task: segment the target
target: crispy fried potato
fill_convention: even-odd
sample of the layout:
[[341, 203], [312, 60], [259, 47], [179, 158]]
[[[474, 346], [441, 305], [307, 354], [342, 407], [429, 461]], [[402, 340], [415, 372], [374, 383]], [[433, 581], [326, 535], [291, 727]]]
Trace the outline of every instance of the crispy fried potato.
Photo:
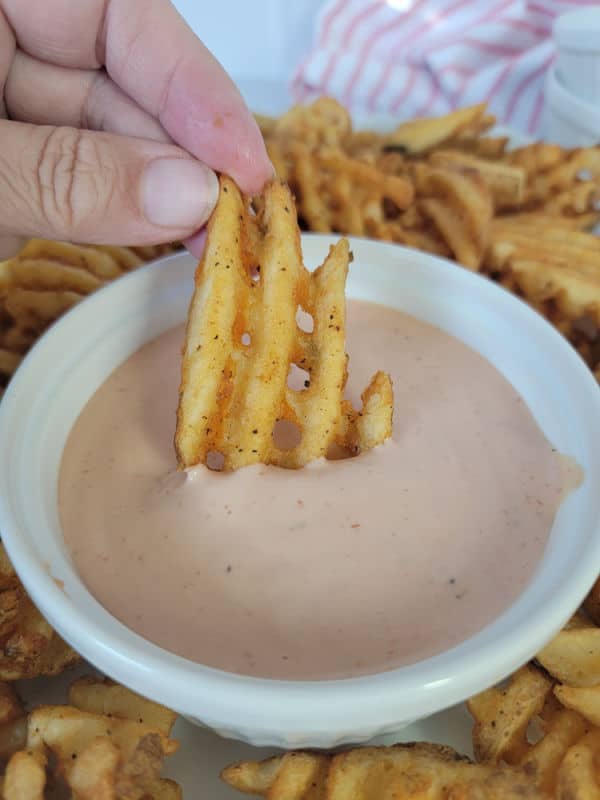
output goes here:
[[3, 781], [2, 794], [4, 800], [43, 800], [46, 781], [46, 768], [47, 760], [42, 753], [18, 752], [13, 755], [7, 766]]
[[551, 792], [556, 783], [558, 772], [565, 756], [569, 750], [587, 731], [588, 727], [585, 721], [578, 713], [562, 708], [558, 708], [552, 702], [547, 702], [537, 722], [540, 728], [541, 738], [535, 743], [528, 742], [517, 763], [526, 773], [532, 777], [540, 788], [546, 791]]
[[159, 739], [163, 755], [170, 755], [177, 750], [177, 742], [145, 723], [82, 711], [68, 706], [40, 706], [30, 713], [28, 724], [27, 747], [33, 751], [43, 751], [47, 747], [62, 761], [73, 759], [73, 753], [76, 757], [98, 737], [108, 737], [120, 751], [125, 759], [131, 757], [141, 740], [149, 734], [156, 734]]
[[565, 685], [559, 685], [554, 688], [554, 693], [562, 705], [577, 712], [591, 723], [596, 726], [600, 727], [600, 683], [591, 687], [577, 687]]
[[[473, 134], [475, 123], [481, 121], [485, 114], [485, 104], [480, 104], [452, 112], [444, 116], [413, 120], [402, 124], [393, 132], [386, 137], [386, 147], [397, 147], [410, 154], [420, 154], [445, 144], [455, 138], [462, 132], [469, 131], [469, 136]], [[488, 117], [483, 123], [483, 128], [487, 129], [494, 121]]]
[[508, 767], [474, 765], [450, 748], [437, 745], [419, 744], [405, 744], [388, 747], [368, 747], [352, 749], [339, 755], [292, 752], [260, 762], [243, 762], [227, 768], [220, 774], [223, 780], [242, 792], [263, 796], [271, 800], [366, 800], [389, 797], [398, 800], [444, 800], [451, 797], [463, 800], [477, 800], [481, 798], [542, 798], [546, 797], [523, 771]]
[[564, 629], [538, 654], [537, 660], [554, 678], [571, 687], [588, 688], [600, 684], [600, 628], [590, 626]]
[[587, 735], [569, 750], [562, 763], [559, 771], [556, 792], [556, 800], [597, 800], [600, 796], [600, 772], [598, 766], [600, 762], [600, 731], [596, 730]]
[[0, 263], [0, 387], [4, 386], [13, 375], [22, 357], [36, 340], [55, 319], [90, 293], [147, 261], [173, 251], [174, 245], [135, 248], [100, 246], [85, 246], [32, 238], [16, 257]]
[[490, 192], [484, 180], [477, 171], [465, 170], [455, 167], [434, 167], [424, 164], [417, 164], [414, 171], [418, 203], [425, 216], [431, 220], [449, 247], [457, 261], [471, 269], [477, 269], [480, 265], [487, 247], [493, 210]]
[[[323, 265], [312, 274], [303, 266], [293, 201], [287, 188], [275, 182], [266, 189], [260, 217], [253, 217], [233, 181], [222, 177], [219, 203], [209, 224], [207, 244], [196, 274], [196, 286], [188, 318], [175, 446], [181, 468], [209, 462], [211, 454], [220, 453], [225, 471], [260, 462], [295, 468], [326, 455], [334, 443], [356, 452], [381, 442], [391, 434], [392, 392], [390, 378], [378, 372], [363, 395], [364, 409], [358, 414], [343, 400], [347, 362], [345, 351], [345, 284], [350, 252], [344, 239], [332, 247]], [[284, 419], [300, 428], [301, 443], [285, 451], [272, 439], [276, 421]], [[287, 387], [288, 377], [293, 363], [311, 376], [309, 386], [299, 391]], [[310, 334], [297, 327], [296, 316], [300, 308], [312, 316], [313, 330]]]
[[514, 764], [518, 763], [528, 750], [527, 729], [532, 719], [541, 713], [548, 695], [552, 688], [552, 682], [539, 670], [532, 666], [526, 665], [515, 673], [504, 688], [493, 687], [470, 699], [467, 703], [468, 709], [474, 719], [473, 738], [474, 750], [477, 760], [496, 763], [503, 761]]
[[350, 133], [352, 126], [349, 113], [342, 105], [332, 98], [322, 96], [309, 105], [296, 105], [276, 120], [271, 123], [271, 132], [277, 137], [284, 139], [295, 139], [302, 140], [310, 149], [320, 145], [336, 145]]
[[146, 699], [119, 684], [108, 679], [100, 680], [90, 677], [83, 677], [72, 683], [69, 690], [69, 704], [83, 711], [99, 714], [104, 714], [122, 719], [127, 719], [145, 724], [165, 735], [169, 736], [177, 716], [174, 712], [152, 701]]
[[43, 618], [26, 593], [9, 561], [3, 546], [0, 543], [0, 680], [15, 680], [36, 677], [40, 675], [56, 675], [79, 660], [79, 656], [60, 638]]
[[523, 169], [458, 151], [452, 150], [436, 150], [431, 154], [429, 161], [433, 166], [444, 167], [456, 167], [475, 171], [483, 178], [491, 193], [496, 209], [518, 205], [523, 201], [525, 188], [525, 173]]
[[498, 219], [492, 223], [492, 239], [484, 258], [483, 269], [522, 297], [555, 324], [562, 324], [562, 333], [570, 335], [572, 325], [586, 317], [596, 324], [600, 321], [600, 240], [596, 236], [553, 223], [552, 218], [529, 218], [528, 223]]
[[[4, 731], [11, 726], [0, 718], [0, 757], [9, 759], [2, 781], [2, 796], [8, 800], [43, 800], [46, 791], [48, 797], [60, 796], [71, 797], [75, 800], [181, 800], [181, 789], [176, 783], [161, 777], [164, 758], [177, 750], [177, 742], [168, 738], [174, 715], [125, 689], [114, 684], [90, 678], [77, 681], [72, 687], [71, 695], [89, 706], [100, 707], [107, 713], [95, 713], [68, 706], [44, 706], [33, 710], [25, 720], [25, 738], [20, 737], [19, 746], [28, 749], [15, 752], [16, 737], [4, 740]], [[55, 776], [62, 783], [64, 790], [56, 796]], [[156, 722], [160, 729], [147, 724], [148, 720]], [[11, 709], [15, 704], [7, 689]], [[139, 721], [139, 714], [145, 714], [146, 722]], [[14, 707], [14, 712], [22, 713], [20, 707]]]

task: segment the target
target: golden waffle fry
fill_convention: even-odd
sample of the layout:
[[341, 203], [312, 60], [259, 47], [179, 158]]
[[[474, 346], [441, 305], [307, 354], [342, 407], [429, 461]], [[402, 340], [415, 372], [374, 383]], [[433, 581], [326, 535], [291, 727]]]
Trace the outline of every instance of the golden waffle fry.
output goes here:
[[245, 793], [259, 795], [272, 800], [375, 800], [389, 797], [399, 800], [443, 800], [454, 798], [465, 800], [523, 798], [547, 798], [523, 771], [508, 767], [475, 765], [448, 747], [421, 743], [396, 745], [391, 747], [365, 747], [352, 749], [339, 755], [293, 752], [261, 762], [241, 762], [223, 770], [221, 777], [228, 784]]
[[476, 171], [484, 180], [492, 195], [496, 209], [520, 204], [523, 200], [525, 187], [525, 173], [523, 169], [477, 157], [467, 153], [453, 150], [436, 150], [431, 154], [429, 161], [433, 166], [444, 167], [456, 167]]
[[[416, 119], [402, 124], [393, 132], [386, 136], [386, 146], [398, 148], [409, 154], [421, 154], [434, 148], [439, 147], [454, 139], [462, 132], [468, 131], [470, 136], [476, 131], [486, 130], [494, 120], [485, 115], [485, 104], [480, 104], [452, 112], [444, 116], [420, 119]], [[480, 129], [475, 128], [477, 123], [482, 124]]]
[[55, 675], [79, 660], [79, 656], [59, 637], [42, 617], [30, 600], [9, 561], [2, 545], [0, 543], [0, 680], [15, 680], [35, 677], [39, 675]]
[[540, 714], [552, 687], [552, 682], [539, 670], [527, 664], [511, 677], [507, 686], [503, 688], [493, 687], [470, 699], [467, 704], [469, 710], [475, 721], [473, 732], [474, 751], [477, 759], [482, 761], [518, 763], [528, 749], [526, 734], [531, 720]]
[[561, 151], [560, 161], [550, 168], [530, 176], [528, 190], [528, 202], [534, 202], [546, 198], [550, 195], [571, 187], [578, 181], [585, 182], [597, 183], [600, 178], [600, 146], [591, 148]]
[[[274, 182], [265, 191], [260, 217], [253, 217], [237, 188], [230, 179], [222, 178], [219, 202], [210, 222], [206, 247], [196, 274], [196, 286], [188, 317], [175, 442], [181, 468], [211, 461], [211, 454], [219, 453], [225, 471], [260, 462], [296, 469], [314, 458], [325, 457], [334, 443], [356, 452], [384, 441], [391, 433], [392, 393], [390, 378], [377, 372], [363, 396], [365, 406], [356, 414], [343, 400], [347, 360], [345, 352], [345, 284], [349, 258], [348, 244], [344, 239], [332, 247], [323, 265], [311, 274], [303, 265], [293, 200], [287, 188]], [[300, 428], [301, 442], [287, 451], [277, 446], [272, 437], [277, 420], [286, 420]], [[308, 373], [308, 386], [298, 392], [288, 387], [288, 375], [293, 364]], [[295, 324], [299, 308], [312, 317], [313, 330], [309, 334]]]
[[[2, 782], [2, 796], [8, 800], [28, 800], [49, 796], [53, 796], [52, 783], [47, 781], [50, 770], [62, 780], [69, 794], [59, 795], [80, 800], [114, 800], [118, 798], [134, 800], [181, 800], [181, 791], [177, 783], [160, 777], [165, 757], [176, 751], [178, 743], [168, 737], [175, 715], [121, 687], [105, 682], [83, 678], [72, 687], [71, 698], [87, 706], [101, 704], [104, 713], [95, 713], [72, 706], [42, 706], [32, 711], [27, 718], [26, 740], [20, 743], [27, 750], [11, 751], [0, 734], [0, 751], [3, 756], [10, 756]], [[5, 723], [0, 728], [2, 734], [9, 726]], [[153, 726], [152, 721], [158, 721], [158, 727]]]
[[598, 766], [600, 759], [600, 731], [596, 730], [588, 734], [569, 750], [562, 763], [559, 771], [556, 792], [557, 800], [596, 800], [600, 795], [600, 780]]
[[[527, 223], [498, 219], [492, 223], [492, 241], [486, 253], [483, 267], [485, 271], [501, 279], [508, 278], [510, 288], [522, 296], [555, 323], [560, 321], [573, 323], [587, 316], [597, 324], [600, 320], [600, 239], [591, 234], [578, 231], [553, 223], [552, 218], [529, 218]], [[563, 332], [568, 333], [569, 328], [563, 327]]]
[[83, 677], [71, 684], [69, 691], [69, 704], [83, 711], [99, 714], [105, 714], [124, 719], [136, 720], [147, 725], [165, 735], [169, 736], [177, 717], [174, 712], [158, 704], [141, 697], [130, 690], [108, 679], [100, 680], [89, 677]]
[[[319, 232], [335, 232], [357, 236], [377, 235], [377, 228], [411, 204], [414, 193], [413, 188], [407, 177], [395, 175], [384, 175], [377, 167], [346, 156], [340, 151], [323, 147], [316, 156], [302, 143], [294, 143], [285, 151], [279, 150], [274, 159], [279, 175], [290, 184], [297, 200], [299, 217], [311, 230]], [[293, 166], [289, 166], [286, 158], [292, 160]], [[271, 148], [269, 152], [272, 157], [275, 151]]]
[[506, 152], [509, 141], [508, 137], [504, 136], [479, 136], [481, 137], [464, 139], [458, 138], [452, 141], [452, 147], [479, 158], [499, 161], [503, 158]]
[[290, 138], [301, 140], [308, 148], [313, 148], [319, 145], [336, 145], [350, 133], [352, 127], [350, 115], [344, 107], [332, 98], [321, 97], [309, 105], [296, 105], [276, 120], [273, 126], [273, 134], [283, 139]]
[[554, 688], [554, 693], [562, 705], [577, 712], [592, 724], [596, 726], [600, 727], [600, 684], [587, 688], [581, 688], [564, 685], [559, 685]]
[[554, 677], [561, 682], [571, 687], [587, 688], [596, 686], [600, 684], [600, 628], [584, 620], [582, 624], [565, 628], [538, 654], [537, 659], [542, 666]]
[[558, 193], [552, 194], [550, 198], [544, 202], [541, 207], [544, 213], [554, 216], [565, 217], [584, 218], [579, 224], [581, 228], [590, 227], [596, 223], [600, 216], [599, 208], [600, 192], [600, 186], [590, 181], [585, 181], [574, 185]]
[[147, 261], [173, 251], [174, 245], [135, 248], [102, 246], [85, 246], [32, 238], [22, 249], [16, 257], [0, 263], [0, 386], [5, 385], [16, 369], [22, 357], [35, 341], [54, 320], [90, 293]]
[[538, 720], [536, 720], [541, 738], [533, 744], [528, 742], [516, 765], [520, 767], [535, 780], [536, 784], [545, 791], [551, 792], [556, 783], [559, 770], [562, 763], [570, 748], [579, 741], [588, 729], [586, 722], [579, 714], [556, 706], [548, 701]]
[[433, 223], [457, 260], [469, 269], [477, 269], [481, 263], [487, 246], [493, 211], [490, 193], [482, 177], [475, 171], [447, 167], [443, 168], [430, 166], [425, 164], [417, 164], [414, 170], [418, 201], [420, 209]]
[[43, 800], [46, 783], [46, 771], [47, 759], [42, 753], [18, 752], [9, 760], [3, 780], [2, 795], [5, 800]]

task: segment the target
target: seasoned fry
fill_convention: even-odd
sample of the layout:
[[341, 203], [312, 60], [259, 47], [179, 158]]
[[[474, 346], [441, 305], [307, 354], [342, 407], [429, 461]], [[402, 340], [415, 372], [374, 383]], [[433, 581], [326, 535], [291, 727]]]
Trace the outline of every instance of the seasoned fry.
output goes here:
[[[36, 800], [54, 796], [52, 773], [62, 780], [70, 794], [59, 795], [80, 800], [181, 800], [181, 788], [174, 782], [161, 777], [164, 758], [176, 751], [178, 743], [168, 737], [175, 715], [118, 685], [83, 677], [71, 687], [71, 696], [79, 699], [83, 705], [102, 706], [104, 713], [95, 713], [68, 706], [41, 706], [18, 720], [25, 737], [13, 727], [12, 739], [4, 733], [12, 726], [5, 721], [0, 727], [0, 756], [9, 759], [2, 781], [2, 796], [8, 800]], [[23, 714], [21, 708], [15, 706], [15, 713]], [[149, 723], [157, 721], [160, 729]], [[145, 715], [146, 721], [139, 720], [141, 714]], [[26, 749], [15, 750], [15, 745]]]
[[600, 754], [600, 731], [596, 731], [590, 733], [570, 749], [561, 764], [558, 776], [556, 796], [561, 800], [592, 800], [600, 796], [600, 781], [598, 777], [598, 762]]
[[467, 706], [475, 721], [473, 732], [474, 751], [478, 760], [494, 762], [504, 761], [514, 764], [518, 763], [527, 750], [526, 732], [531, 720], [541, 713], [553, 683], [538, 670], [531, 666], [525, 666], [511, 677], [507, 688], [491, 688], [468, 700]]
[[42, 753], [18, 752], [13, 755], [7, 766], [4, 778], [2, 793], [5, 800], [43, 800], [46, 781], [46, 768], [47, 760]]
[[[210, 223], [206, 247], [196, 275], [196, 288], [189, 311], [175, 443], [181, 468], [209, 462], [216, 452], [222, 457], [224, 471], [260, 462], [296, 469], [313, 459], [326, 456], [334, 443], [355, 452], [377, 445], [391, 434], [392, 391], [389, 377], [377, 372], [363, 396], [364, 407], [359, 414], [343, 400], [347, 363], [345, 351], [345, 284], [349, 258], [348, 244], [344, 239], [332, 247], [323, 265], [312, 274], [303, 266], [293, 201], [287, 188], [275, 182], [266, 189], [259, 218], [251, 215], [234, 182], [222, 177], [219, 202]], [[286, 450], [273, 439], [275, 423], [283, 419], [299, 427], [301, 442]], [[286, 385], [293, 364], [309, 374], [308, 386], [298, 391]], [[302, 331], [295, 322], [299, 308], [312, 317], [313, 332]]]
[[554, 693], [562, 705], [575, 711], [594, 725], [600, 727], [600, 684], [587, 688], [581, 688], [564, 685], [559, 685], [554, 688]]
[[[444, 167], [456, 167], [474, 171], [482, 177], [492, 194], [496, 209], [520, 204], [524, 200], [525, 180], [525, 173], [522, 169], [459, 151], [451, 150], [436, 150], [431, 154], [429, 161], [433, 166]], [[585, 202], [584, 207], [586, 210], [589, 204]]]
[[56, 675], [79, 660], [79, 656], [59, 637], [42, 617], [29, 598], [10, 564], [2, 545], [0, 543], [0, 680], [15, 680], [35, 677], [41, 675]]
[[476, 171], [454, 167], [433, 167], [423, 164], [417, 164], [414, 173], [419, 205], [425, 216], [432, 221], [449, 247], [458, 262], [471, 269], [477, 269], [480, 265], [487, 246], [493, 210], [490, 194], [484, 180]]
[[[419, 154], [445, 144], [455, 138], [462, 132], [468, 132], [471, 136], [475, 131], [480, 132], [487, 129], [494, 122], [493, 118], [485, 117], [485, 104], [480, 104], [452, 112], [442, 117], [437, 117], [422, 119], [416, 119], [402, 124], [392, 133], [386, 137], [386, 145], [400, 148], [404, 151], [411, 154]], [[479, 129], [473, 127], [477, 123], [482, 123]]]
[[83, 677], [71, 684], [69, 691], [69, 704], [80, 710], [96, 714], [108, 714], [114, 717], [136, 721], [147, 725], [166, 736], [170, 735], [177, 716], [174, 712], [140, 696], [125, 687], [106, 679], [102, 681], [89, 677]]
[[571, 687], [586, 688], [597, 686], [600, 682], [600, 628], [589, 625], [585, 627], [578, 626], [564, 629], [538, 654], [537, 660], [554, 678]]
[[37, 239], [31, 239], [22, 249], [16, 257], [0, 263], [0, 387], [4, 386], [15, 372], [23, 356], [36, 340], [55, 319], [90, 293], [147, 261], [173, 251], [174, 245], [134, 248], [102, 246], [87, 246]]
[[243, 792], [262, 796], [271, 800], [374, 800], [381, 798], [444, 800], [451, 797], [472, 800], [480, 798], [546, 798], [525, 772], [515, 768], [476, 765], [447, 747], [419, 743], [397, 745], [390, 747], [370, 747], [356, 748], [337, 755], [296, 752], [292, 752], [260, 762], [242, 762], [224, 769], [220, 776], [225, 782]]

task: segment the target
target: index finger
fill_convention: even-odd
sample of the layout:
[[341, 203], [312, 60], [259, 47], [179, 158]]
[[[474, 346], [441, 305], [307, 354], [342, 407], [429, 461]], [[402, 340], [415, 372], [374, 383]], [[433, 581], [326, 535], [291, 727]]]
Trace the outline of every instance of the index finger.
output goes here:
[[194, 34], [168, 0], [56, 0], [0, 0], [0, 5], [15, 33], [19, 47], [38, 59], [63, 66], [89, 69], [104, 66], [113, 81], [144, 109], [158, 119], [174, 141], [215, 170], [229, 174], [246, 193], [256, 193], [273, 173], [259, 129], [237, 89], [224, 70]]

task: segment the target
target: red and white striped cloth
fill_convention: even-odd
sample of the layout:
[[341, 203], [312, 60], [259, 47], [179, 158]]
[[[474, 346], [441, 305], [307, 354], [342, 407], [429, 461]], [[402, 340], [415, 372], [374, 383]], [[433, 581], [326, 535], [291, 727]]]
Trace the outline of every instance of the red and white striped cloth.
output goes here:
[[580, 6], [599, 4], [588, 0], [328, 0], [318, 17], [314, 46], [297, 70], [293, 86], [294, 95], [302, 101], [321, 94], [333, 95], [354, 110], [391, 113], [403, 118], [441, 114], [459, 106], [486, 101], [499, 121], [529, 133], [538, 133], [542, 117], [544, 78], [555, 56], [551, 30], [556, 16]]

